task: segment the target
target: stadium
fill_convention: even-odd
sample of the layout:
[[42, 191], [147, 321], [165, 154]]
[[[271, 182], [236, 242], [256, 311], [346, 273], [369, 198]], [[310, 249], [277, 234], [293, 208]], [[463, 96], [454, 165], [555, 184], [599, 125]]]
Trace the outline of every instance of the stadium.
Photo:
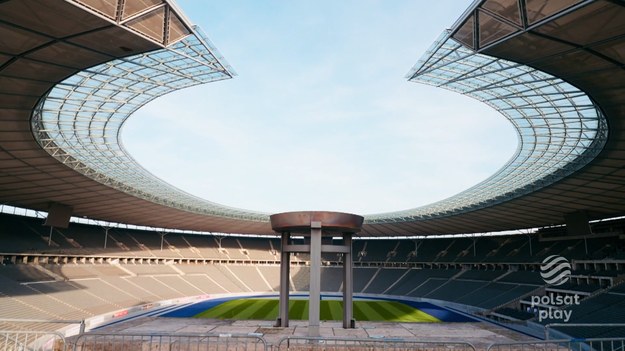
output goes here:
[[625, 3], [614, 0], [477, 0], [430, 46], [405, 78], [466, 95], [496, 110], [513, 125], [519, 141], [513, 157], [493, 175], [457, 195], [424, 206], [364, 216], [320, 211], [274, 214], [226, 206], [186, 193], [152, 175], [127, 152], [120, 140], [122, 126], [137, 110], [159, 97], [184, 88], [232, 78], [236, 74], [202, 31], [186, 18], [183, 10], [171, 0], [0, 0], [0, 244], [0, 348], [8, 350], [50, 350], [369, 349], [509, 349], [625, 350], [625, 87]]

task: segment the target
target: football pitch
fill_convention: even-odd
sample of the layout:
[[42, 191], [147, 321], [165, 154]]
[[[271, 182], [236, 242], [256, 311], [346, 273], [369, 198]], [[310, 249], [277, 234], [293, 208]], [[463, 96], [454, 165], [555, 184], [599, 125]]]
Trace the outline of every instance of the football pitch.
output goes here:
[[[420, 310], [399, 302], [378, 300], [354, 300], [353, 305], [353, 317], [358, 321], [418, 322], [440, 322], [440, 320]], [[278, 300], [273, 298], [246, 298], [227, 301], [195, 315], [195, 318], [233, 319], [238, 320], [275, 320], [278, 316]], [[320, 319], [328, 321], [335, 320], [342, 320], [342, 300], [320, 300]], [[308, 299], [290, 299], [289, 304], [289, 319], [296, 320], [308, 320]]]

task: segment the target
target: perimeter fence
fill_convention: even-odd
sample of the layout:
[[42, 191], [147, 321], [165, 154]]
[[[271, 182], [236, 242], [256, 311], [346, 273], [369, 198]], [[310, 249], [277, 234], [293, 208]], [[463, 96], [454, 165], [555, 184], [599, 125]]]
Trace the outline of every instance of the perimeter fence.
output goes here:
[[406, 351], [410, 350], [417, 351], [476, 351], [475, 347], [469, 343], [424, 341], [405, 339], [379, 338], [347, 338], [325, 337], [306, 337], [288, 336], [280, 340], [274, 347], [274, 351]]
[[[479, 351], [473, 344], [465, 342], [426, 341], [413, 339], [314, 337], [290, 336], [282, 338], [275, 345], [269, 345], [262, 334], [209, 334], [187, 333], [152, 334], [148, 333], [87, 333], [65, 338], [61, 333], [38, 331], [6, 331], [0, 331], [0, 350], [23, 351], [197, 351]], [[490, 351], [625, 351], [625, 338], [595, 338], [593, 339], [570, 339], [491, 344], [487, 347], [480, 347], [479, 350]]]
[[625, 338], [594, 338], [590, 339], [572, 339], [552, 340], [532, 342], [502, 343], [493, 344], [488, 347], [487, 351], [625, 351]]
[[118, 334], [102, 333], [89, 333], [78, 336], [73, 342], [73, 351], [153, 351], [151, 350], [183, 351], [268, 351], [266, 340], [259, 336], [246, 334], [242, 335], [228, 334], [195, 334], [191, 333], [187, 334], [183, 333], [161, 334], [132, 334], [122, 333]]

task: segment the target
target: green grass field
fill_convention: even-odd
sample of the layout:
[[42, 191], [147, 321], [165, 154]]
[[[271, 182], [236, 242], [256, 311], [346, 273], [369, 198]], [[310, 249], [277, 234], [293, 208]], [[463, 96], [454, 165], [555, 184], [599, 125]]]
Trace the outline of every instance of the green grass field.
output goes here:
[[[370, 300], [355, 300], [353, 304], [353, 317], [358, 321], [418, 322], [441, 322], [438, 319], [417, 309], [401, 303], [392, 301]], [[235, 319], [240, 320], [275, 320], [278, 315], [278, 299], [250, 298], [246, 299], [230, 300], [198, 314], [193, 317], [198, 318]], [[342, 320], [342, 300], [322, 300], [320, 306], [320, 320]], [[290, 299], [289, 304], [289, 319], [296, 320], [308, 320], [308, 299]]]

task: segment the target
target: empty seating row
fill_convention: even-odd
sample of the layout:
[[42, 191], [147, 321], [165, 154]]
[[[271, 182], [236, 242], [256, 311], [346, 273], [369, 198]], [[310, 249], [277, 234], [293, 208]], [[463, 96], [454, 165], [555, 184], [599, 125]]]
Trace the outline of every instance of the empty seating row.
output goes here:
[[[108, 254], [112, 255], [149, 257], [279, 261], [280, 240], [276, 238], [238, 237], [229, 236], [199, 235], [102, 227], [73, 223], [66, 229], [53, 229], [51, 238], [49, 228], [42, 226], [42, 219], [0, 214], [0, 246], [5, 253], [25, 253]], [[595, 259], [621, 256], [625, 250], [625, 243], [617, 236], [581, 239], [561, 237], [541, 240], [541, 236], [509, 235], [497, 237], [475, 237], [416, 239], [355, 240], [353, 244], [354, 260], [360, 262], [494, 263], [538, 263], [550, 255], [560, 255], [569, 259]], [[340, 255], [323, 253], [324, 261], [341, 261]], [[307, 254], [295, 256], [294, 260], [307, 261]], [[612, 275], [613, 271], [607, 270], [603, 274]]]

